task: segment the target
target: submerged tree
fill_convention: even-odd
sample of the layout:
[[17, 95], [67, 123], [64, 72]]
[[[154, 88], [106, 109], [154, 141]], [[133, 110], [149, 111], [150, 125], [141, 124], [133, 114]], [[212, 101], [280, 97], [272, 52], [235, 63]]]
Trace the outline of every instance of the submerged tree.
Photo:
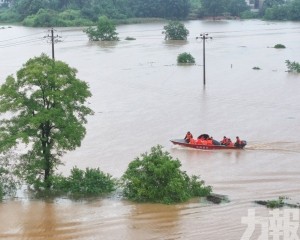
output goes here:
[[165, 39], [168, 40], [186, 40], [188, 35], [189, 35], [189, 31], [186, 28], [183, 23], [181, 23], [178, 21], [172, 21], [167, 24], [169, 25], [164, 26], [164, 30], [166, 31], [162, 32], [165, 34]]
[[122, 177], [124, 188], [123, 193], [128, 199], [140, 202], [150, 202], [173, 203], [186, 201], [192, 197], [203, 196], [201, 197], [208, 196], [211, 192], [211, 186], [204, 186], [204, 181], [201, 180], [196, 176], [189, 177], [185, 172], [180, 170], [181, 164], [178, 159], [174, 160], [169, 154], [170, 153], [162, 151], [162, 146], [159, 145], [152, 148], [150, 153], [145, 153], [141, 155], [141, 158], [137, 158], [129, 164], [128, 168]]
[[98, 23], [96, 28], [92, 27], [87, 28], [85, 31], [91, 41], [116, 41], [120, 39], [117, 37], [118, 33], [116, 31], [116, 27], [112, 20], [110, 20], [105, 16], [103, 16], [99, 18]]
[[195, 58], [189, 53], [185, 52], [180, 54], [177, 56], [177, 63], [181, 64], [180, 63], [194, 64], [195, 62]]
[[288, 60], [285, 61], [288, 69], [288, 72], [293, 72], [300, 73], [300, 63], [294, 61], [292, 62]]
[[56, 166], [62, 162], [59, 159], [66, 150], [73, 150], [80, 145], [86, 133], [84, 125], [87, 121], [86, 117], [93, 113], [91, 109], [85, 105], [87, 98], [91, 96], [87, 83], [76, 78], [77, 70], [68, 66], [67, 64], [61, 61], [54, 61], [44, 54], [39, 57], [36, 57], [27, 61], [17, 73], [17, 79], [13, 76], [8, 76], [5, 82], [0, 89], [0, 113], [2, 114], [0, 124], [0, 151], [3, 152], [15, 146], [19, 146], [27, 151], [21, 156], [20, 167], [21, 174], [29, 184], [33, 184], [37, 188], [41, 187], [50, 188], [51, 184], [50, 178], [53, 174]]

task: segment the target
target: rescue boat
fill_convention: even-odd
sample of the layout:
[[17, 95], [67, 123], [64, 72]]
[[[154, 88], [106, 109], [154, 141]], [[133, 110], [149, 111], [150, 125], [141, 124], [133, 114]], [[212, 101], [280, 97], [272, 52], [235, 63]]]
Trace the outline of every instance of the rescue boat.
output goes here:
[[241, 141], [241, 145], [239, 146], [231, 146], [221, 145], [218, 141], [214, 141], [213, 144], [207, 145], [197, 144], [185, 142], [187, 141], [184, 139], [172, 139], [174, 140], [170, 140], [174, 145], [178, 145], [190, 148], [208, 150], [212, 150], [229, 149], [243, 149], [247, 144], [248, 143], [244, 140]]

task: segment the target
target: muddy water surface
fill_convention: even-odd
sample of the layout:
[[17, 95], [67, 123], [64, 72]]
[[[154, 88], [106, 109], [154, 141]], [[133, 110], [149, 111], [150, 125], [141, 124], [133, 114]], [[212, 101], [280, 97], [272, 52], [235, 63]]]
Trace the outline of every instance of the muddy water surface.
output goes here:
[[[191, 31], [187, 42], [164, 41], [162, 33], [164, 23], [118, 26], [120, 41], [116, 43], [91, 43], [79, 28], [56, 29], [63, 41], [55, 45], [55, 57], [78, 69], [78, 77], [88, 82], [93, 95], [89, 102], [95, 113], [87, 123], [87, 134], [80, 148], [64, 156], [64, 165], [57, 170], [67, 175], [72, 167], [96, 167], [117, 177], [122, 175], [130, 161], [159, 143], [176, 158], [181, 160], [183, 169], [189, 173], [199, 175], [218, 193], [228, 195], [232, 202], [216, 206], [203, 203], [198, 199], [182, 204], [168, 206], [157, 204], [138, 204], [122, 200], [118, 194], [104, 199], [99, 198], [76, 201], [65, 199], [56, 199], [52, 201], [34, 200], [21, 194], [18, 198], [0, 203], [0, 239], [207, 239], [240, 239], [247, 226], [241, 224], [241, 218], [247, 215], [247, 209], [255, 208], [257, 215], [268, 216], [268, 211], [252, 202], [257, 199], [273, 199], [283, 195], [299, 201], [300, 171], [300, 76], [286, 72], [285, 59], [300, 62], [300, 23], [251, 21], [191, 21], [184, 24]], [[37, 56], [44, 52], [51, 55], [51, 46], [42, 38], [48, 34], [47, 29], [16, 27], [0, 29], [0, 82], [15, 72], [31, 57]], [[220, 140], [224, 135], [234, 138], [238, 135], [249, 142], [245, 151], [209, 151], [189, 150], [172, 146], [168, 139], [182, 137], [188, 129], [194, 134], [207, 133]], [[205, 31], [214, 38], [206, 42], [206, 88], [202, 84], [202, 42], [195, 38]], [[189, 52], [196, 58], [196, 66], [176, 66], [176, 56], [183, 52]], [[273, 49], [276, 43], [284, 44], [287, 49]], [[135, 37], [135, 41], [125, 41], [126, 36]], [[262, 70], [252, 70], [257, 66]]]

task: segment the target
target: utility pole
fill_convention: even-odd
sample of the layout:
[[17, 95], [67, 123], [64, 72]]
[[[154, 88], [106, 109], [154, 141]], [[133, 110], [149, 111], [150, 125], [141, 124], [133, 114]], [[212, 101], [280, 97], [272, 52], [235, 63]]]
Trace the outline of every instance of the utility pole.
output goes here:
[[47, 38], [51, 40], [50, 41], [52, 46], [52, 59], [55, 60], [55, 55], [54, 44], [60, 41], [60, 40], [58, 39], [62, 37], [57, 35], [55, 37], [54, 34], [54, 30], [52, 27], [51, 30], [48, 30], [51, 32], [50, 36], [49, 34], [43, 38]]
[[55, 60], [54, 49], [54, 31], [52, 27], [51, 32], [51, 37], [52, 51], [52, 59]]
[[[212, 37], [210, 37], [209, 38], [208, 33], [203, 33], [202, 35], [201, 33], [199, 38], [202, 39], [203, 43], [203, 83], [204, 87], [206, 83], [206, 70], [205, 55], [205, 43], [207, 39], [212, 39]], [[198, 38], [199, 37], [195, 38], [198, 39]]]

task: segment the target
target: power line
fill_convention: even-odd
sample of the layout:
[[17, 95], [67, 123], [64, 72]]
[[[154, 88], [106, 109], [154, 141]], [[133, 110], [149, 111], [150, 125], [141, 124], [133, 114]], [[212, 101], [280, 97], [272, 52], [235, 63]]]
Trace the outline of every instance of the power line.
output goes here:
[[0, 41], [0, 42], [4, 42], [18, 39], [29, 37], [36, 35], [38, 35], [46, 32], [44, 31], [42, 32], [41, 32], [34, 34], [22, 36], [14, 38], [3, 40]]
[[22, 41], [13, 43], [1, 44], [0, 43], [0, 48], [4, 48], [17, 46], [26, 44], [31, 43], [39, 42], [43, 39], [41, 38], [37, 39], [34, 39]]

